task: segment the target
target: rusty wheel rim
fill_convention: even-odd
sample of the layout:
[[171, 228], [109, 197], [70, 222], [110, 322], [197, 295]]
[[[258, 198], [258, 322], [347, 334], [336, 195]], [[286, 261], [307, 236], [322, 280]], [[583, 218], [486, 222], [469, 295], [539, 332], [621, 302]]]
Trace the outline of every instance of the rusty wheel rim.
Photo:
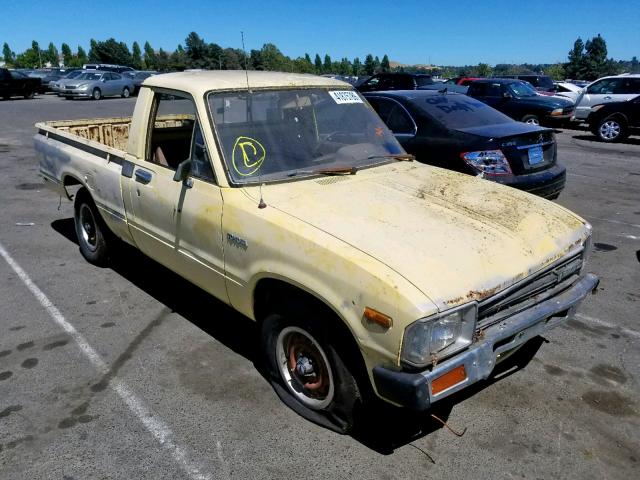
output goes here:
[[308, 407], [317, 410], [326, 408], [334, 398], [334, 387], [333, 374], [325, 352], [315, 338], [306, 331], [297, 327], [285, 327], [278, 336], [276, 348], [276, 356], [281, 376], [293, 396]]

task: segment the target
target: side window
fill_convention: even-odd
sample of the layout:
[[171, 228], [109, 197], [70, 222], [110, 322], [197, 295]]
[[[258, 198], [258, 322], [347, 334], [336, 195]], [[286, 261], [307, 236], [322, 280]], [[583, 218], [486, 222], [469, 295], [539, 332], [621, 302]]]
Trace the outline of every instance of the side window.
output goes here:
[[486, 96], [491, 97], [501, 97], [503, 96], [503, 92], [506, 92], [506, 86], [498, 83], [490, 83], [492, 84], [487, 84], [487, 87]]
[[201, 129], [197, 121], [195, 122], [193, 133], [193, 137], [191, 147], [191, 176], [208, 181], [214, 181], [213, 173], [209, 157], [204, 140]]
[[390, 130], [395, 134], [415, 134], [415, 127], [412, 119], [403, 107], [395, 101], [386, 99], [379, 98], [377, 101], [377, 111]]
[[619, 84], [619, 79], [615, 78], [611, 79], [604, 79], [597, 82], [588, 87], [587, 92], [589, 94], [613, 94], [615, 89]]
[[185, 94], [176, 94], [156, 93], [150, 126], [150, 135], [148, 140], [146, 160], [169, 169], [175, 170], [180, 163], [190, 158], [194, 128], [196, 123], [196, 111], [194, 103], [191, 97]]
[[111, 75], [112, 78], [110, 79], [115, 80], [120, 80], [122, 79], [121, 75], [113, 73]]
[[640, 94], [640, 78], [625, 78], [621, 83], [620, 87], [616, 91], [615, 93], [628, 94]]

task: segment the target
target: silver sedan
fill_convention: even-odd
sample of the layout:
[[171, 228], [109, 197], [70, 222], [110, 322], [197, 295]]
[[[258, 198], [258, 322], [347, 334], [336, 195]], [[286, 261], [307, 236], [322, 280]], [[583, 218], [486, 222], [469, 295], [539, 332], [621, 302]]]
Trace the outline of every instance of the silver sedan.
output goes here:
[[69, 99], [79, 97], [91, 98], [98, 100], [106, 96], [121, 96], [126, 99], [134, 90], [134, 86], [132, 80], [117, 73], [111, 72], [91, 70], [93, 71], [86, 71], [74, 79], [66, 82], [59, 92], [59, 95]]

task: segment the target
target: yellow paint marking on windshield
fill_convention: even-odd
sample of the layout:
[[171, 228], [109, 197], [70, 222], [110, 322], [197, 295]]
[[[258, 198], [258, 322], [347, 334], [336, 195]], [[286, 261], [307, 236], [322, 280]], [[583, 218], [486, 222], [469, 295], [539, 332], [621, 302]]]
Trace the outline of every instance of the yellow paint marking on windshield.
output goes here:
[[261, 167], [264, 161], [266, 155], [266, 151], [263, 145], [258, 141], [249, 137], [241, 136], [236, 139], [232, 152], [232, 164], [236, 172], [242, 176], [249, 176], [255, 174]]

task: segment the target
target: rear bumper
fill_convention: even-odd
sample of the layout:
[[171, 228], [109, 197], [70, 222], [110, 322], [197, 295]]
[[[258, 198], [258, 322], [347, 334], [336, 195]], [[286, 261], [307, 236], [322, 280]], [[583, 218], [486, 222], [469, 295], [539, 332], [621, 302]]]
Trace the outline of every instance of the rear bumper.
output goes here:
[[[592, 274], [587, 274], [579, 280], [568, 290], [484, 330], [482, 338], [463, 352], [439, 364], [432, 369], [416, 373], [394, 371], [381, 366], [373, 367], [373, 378], [379, 395], [393, 403], [416, 410], [425, 410], [432, 404], [481, 380], [488, 378], [502, 355], [521, 346], [529, 340], [563, 323], [574, 314], [577, 307], [587, 294], [595, 290], [599, 282], [599, 278]], [[433, 381], [452, 371], [464, 367], [465, 377], [455, 385], [433, 394], [432, 387]]]
[[488, 176], [484, 178], [509, 186], [549, 199], [557, 198], [565, 186], [566, 180], [566, 169], [563, 165], [557, 164], [548, 169], [542, 171], [529, 174], [500, 177], [493, 178]]

